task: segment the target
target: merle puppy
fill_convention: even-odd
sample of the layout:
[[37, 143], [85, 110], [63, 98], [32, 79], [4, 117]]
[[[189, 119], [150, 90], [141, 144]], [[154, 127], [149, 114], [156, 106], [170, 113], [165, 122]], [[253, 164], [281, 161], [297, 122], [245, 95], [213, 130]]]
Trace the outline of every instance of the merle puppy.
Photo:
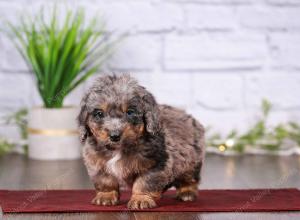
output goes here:
[[204, 129], [198, 121], [183, 111], [170, 106], [157, 104], [153, 95], [137, 83], [137, 81], [128, 75], [121, 76], [106, 76], [98, 78], [82, 99], [80, 113], [78, 117], [80, 136], [81, 140], [84, 144], [83, 151], [83, 158], [90, 177], [96, 189], [96, 195], [92, 203], [98, 205], [114, 205], [118, 203], [120, 194], [120, 187], [124, 185], [132, 187], [132, 196], [127, 205], [129, 209], [141, 209], [156, 207], [155, 200], [159, 199], [164, 191], [172, 186], [176, 187], [178, 200], [191, 201], [197, 198], [197, 188], [200, 178], [200, 173], [204, 157]]

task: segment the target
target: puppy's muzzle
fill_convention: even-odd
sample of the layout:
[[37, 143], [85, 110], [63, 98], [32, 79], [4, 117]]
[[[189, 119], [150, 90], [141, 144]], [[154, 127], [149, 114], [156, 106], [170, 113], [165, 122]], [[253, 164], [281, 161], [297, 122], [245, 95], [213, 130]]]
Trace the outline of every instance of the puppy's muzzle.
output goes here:
[[118, 142], [121, 138], [121, 132], [119, 131], [111, 131], [110, 134], [110, 140], [113, 142]]

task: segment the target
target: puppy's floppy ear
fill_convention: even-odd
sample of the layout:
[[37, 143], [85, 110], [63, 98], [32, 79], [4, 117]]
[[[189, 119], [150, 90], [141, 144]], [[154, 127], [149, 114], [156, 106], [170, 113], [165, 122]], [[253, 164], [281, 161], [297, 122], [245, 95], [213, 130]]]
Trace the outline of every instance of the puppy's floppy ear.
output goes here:
[[145, 94], [142, 98], [144, 103], [144, 114], [146, 131], [151, 134], [153, 135], [157, 133], [159, 130], [160, 129], [159, 112], [158, 106], [153, 95], [146, 91], [145, 90]]
[[86, 102], [88, 97], [88, 94], [86, 94], [82, 100], [81, 103], [81, 107], [80, 112], [77, 118], [78, 123], [79, 127], [78, 129], [79, 131], [79, 136], [81, 143], [85, 143], [87, 137], [89, 132], [88, 129], [87, 122], [88, 114]]

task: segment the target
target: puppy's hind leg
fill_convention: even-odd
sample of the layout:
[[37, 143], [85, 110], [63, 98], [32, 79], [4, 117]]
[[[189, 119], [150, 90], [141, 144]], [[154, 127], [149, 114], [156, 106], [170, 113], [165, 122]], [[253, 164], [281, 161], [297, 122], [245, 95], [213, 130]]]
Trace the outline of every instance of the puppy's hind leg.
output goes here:
[[197, 198], [198, 192], [198, 184], [196, 183], [187, 183], [183, 184], [178, 187], [176, 187], [176, 197], [178, 200], [185, 201], [193, 201]]
[[198, 186], [200, 179], [200, 172], [201, 166], [199, 166], [197, 165], [194, 170], [194, 171], [190, 173], [186, 173], [182, 176], [176, 180], [176, 185], [175, 183], [176, 191], [176, 198], [182, 201], [193, 201], [197, 198], [198, 194]]

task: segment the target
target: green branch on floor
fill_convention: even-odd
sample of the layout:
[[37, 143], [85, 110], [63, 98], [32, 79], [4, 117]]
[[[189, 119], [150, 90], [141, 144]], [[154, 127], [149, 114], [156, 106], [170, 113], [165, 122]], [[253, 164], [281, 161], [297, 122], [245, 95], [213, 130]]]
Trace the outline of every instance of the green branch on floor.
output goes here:
[[268, 126], [267, 122], [272, 106], [270, 102], [264, 99], [261, 105], [261, 115], [258, 121], [255, 122], [247, 131], [243, 133], [239, 133], [237, 130], [233, 130], [227, 135], [223, 139], [219, 133], [213, 133], [207, 137], [207, 146], [216, 148], [221, 152], [230, 151], [242, 153], [247, 149], [252, 148], [260, 149], [270, 151], [275, 151], [280, 150], [283, 145], [288, 141], [295, 146], [300, 146], [300, 125], [294, 122], [280, 123], [275, 126]]
[[[25, 107], [15, 112], [3, 118], [4, 120], [4, 124], [7, 125], [12, 125], [17, 126], [22, 140], [26, 140], [28, 136], [27, 129], [27, 119], [28, 111]], [[0, 156], [9, 152], [17, 145], [20, 144], [14, 141], [11, 141], [5, 138], [0, 136]], [[26, 144], [22, 144], [23, 150], [26, 155], [28, 151], [28, 145]]]

